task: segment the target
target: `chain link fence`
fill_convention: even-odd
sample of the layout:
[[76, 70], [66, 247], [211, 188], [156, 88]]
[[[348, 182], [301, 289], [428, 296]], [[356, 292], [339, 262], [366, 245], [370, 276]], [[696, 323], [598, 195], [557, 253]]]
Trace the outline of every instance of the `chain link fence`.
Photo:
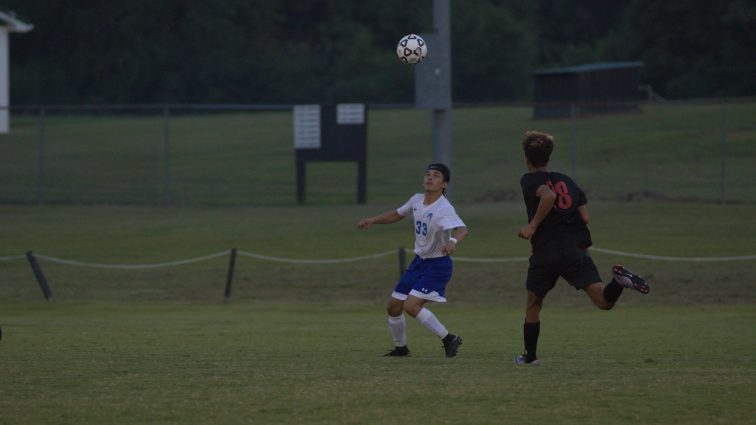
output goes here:
[[[111, 106], [32, 106], [11, 108], [10, 133], [0, 135], [0, 204], [48, 204], [61, 203], [187, 205], [293, 205], [297, 204], [293, 138], [292, 105], [119, 105]], [[688, 202], [753, 203], [756, 199], [753, 183], [756, 173], [756, 99], [732, 99], [691, 102], [648, 103], [631, 112], [596, 115], [573, 113], [566, 119], [534, 120], [533, 105], [457, 106], [452, 112], [454, 175], [451, 193], [457, 202], [520, 201], [519, 178], [525, 170], [519, 139], [526, 130], [537, 129], [555, 134], [558, 143], [549, 168], [573, 174], [592, 199], [617, 200], [649, 199]], [[368, 105], [368, 202], [401, 203], [408, 189], [419, 191], [422, 169], [432, 158], [430, 111], [413, 109], [410, 105]], [[318, 164], [308, 170], [308, 203], [355, 203], [357, 168], [353, 163]]]

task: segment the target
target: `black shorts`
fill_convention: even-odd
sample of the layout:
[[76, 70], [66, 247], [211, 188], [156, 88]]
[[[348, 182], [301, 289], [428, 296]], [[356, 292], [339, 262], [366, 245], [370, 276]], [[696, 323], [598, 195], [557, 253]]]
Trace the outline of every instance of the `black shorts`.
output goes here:
[[530, 257], [526, 285], [527, 289], [542, 298], [555, 286], [557, 280], [561, 276], [577, 290], [584, 289], [589, 285], [601, 281], [598, 271], [592, 259], [585, 250], [575, 247], [569, 247], [536, 253]]

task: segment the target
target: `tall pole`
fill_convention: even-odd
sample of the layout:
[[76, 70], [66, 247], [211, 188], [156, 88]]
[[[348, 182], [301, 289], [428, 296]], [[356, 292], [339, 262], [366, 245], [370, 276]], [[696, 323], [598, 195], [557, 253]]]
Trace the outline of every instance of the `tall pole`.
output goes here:
[[[435, 162], [441, 162], [452, 168], [452, 149], [451, 126], [451, 101], [445, 108], [433, 109], [432, 128], [433, 156]], [[437, 43], [443, 47], [438, 46], [447, 53], [443, 58], [443, 62], [437, 70], [439, 72], [447, 72], [448, 74], [444, 80], [451, 86], [451, 36], [450, 13], [450, 0], [433, 0], [433, 21], [434, 31], [437, 37]], [[451, 193], [451, 184], [447, 189], [447, 193]], [[449, 87], [447, 92], [451, 93], [451, 88]]]
[[4, 27], [0, 27], [0, 109], [0, 133], [9, 133], [9, 104], [10, 100], [9, 91], [9, 50], [8, 46], [9, 38], [9, 33], [8, 28], [3, 26]]

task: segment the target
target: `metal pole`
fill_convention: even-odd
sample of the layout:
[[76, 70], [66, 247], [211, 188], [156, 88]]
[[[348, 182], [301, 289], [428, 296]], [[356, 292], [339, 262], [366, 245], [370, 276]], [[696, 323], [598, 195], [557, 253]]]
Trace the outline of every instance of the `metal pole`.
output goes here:
[[724, 100], [721, 105], [721, 133], [720, 156], [720, 204], [725, 204], [725, 191], [726, 165], [727, 145], [728, 115], [727, 106]]
[[440, 162], [445, 164], [452, 169], [452, 154], [451, 131], [451, 110], [443, 109], [433, 110], [433, 127], [432, 131], [433, 145], [433, 157], [435, 162]]
[[40, 205], [44, 203], [44, 162], [45, 140], [45, 109], [40, 107], [39, 118], [39, 127], [38, 150], [38, 154], [37, 163], [38, 167], [37, 172], [37, 201]]
[[163, 110], [164, 126], [163, 142], [164, 152], [164, 173], [163, 182], [165, 194], [165, 203], [170, 205], [172, 201], [171, 190], [171, 160], [170, 137], [169, 126], [170, 110], [166, 105]]
[[[433, 151], [433, 155], [434, 161], [446, 164], [449, 168], [453, 168], [452, 159], [451, 114], [451, 104], [447, 107], [442, 109], [435, 109], [433, 112], [433, 125], [432, 129]], [[438, 37], [438, 43], [445, 45], [448, 53], [445, 59], [449, 62], [441, 68], [449, 71], [448, 80], [451, 85], [451, 47], [450, 0], [433, 0], [433, 21], [434, 31]], [[452, 187], [451, 183], [447, 188], [447, 197], [450, 197]], [[451, 87], [448, 92], [451, 93]]]
[[571, 164], [572, 172], [571, 177], [576, 180], [577, 179], [576, 170], [576, 133], [576, 126], [577, 114], [576, 109], [577, 109], [575, 104], [571, 104], [570, 110], [571, 118]]

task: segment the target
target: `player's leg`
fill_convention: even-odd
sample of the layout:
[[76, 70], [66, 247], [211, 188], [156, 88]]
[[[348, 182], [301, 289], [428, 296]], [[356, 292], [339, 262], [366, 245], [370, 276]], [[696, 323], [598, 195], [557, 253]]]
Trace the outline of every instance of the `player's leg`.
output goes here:
[[603, 284], [596, 265], [586, 251], [575, 247], [576, 248], [564, 251], [564, 267], [562, 275], [568, 283], [577, 289], [583, 289], [597, 308], [605, 310], [611, 310], [622, 293], [623, 287], [614, 279], [605, 285]]
[[405, 302], [405, 309], [409, 315], [417, 319], [420, 324], [442, 340], [446, 357], [455, 357], [462, 342], [462, 338], [449, 332], [443, 324], [428, 308], [424, 307], [428, 300], [410, 294]]
[[386, 310], [388, 315], [388, 325], [394, 344], [394, 349], [388, 352], [385, 356], [400, 357], [409, 355], [410, 351], [407, 344], [406, 326], [406, 322], [404, 314], [404, 305], [410, 291], [414, 283], [419, 277], [415, 270], [417, 263], [417, 257], [410, 265], [394, 288], [393, 292], [387, 304]]
[[615, 304], [625, 288], [633, 289], [644, 294], [649, 292], [650, 288], [645, 279], [625, 269], [620, 265], [615, 265], [612, 270], [613, 279], [608, 284], [604, 285], [599, 281], [590, 284], [584, 288], [589, 297], [598, 308], [606, 310], [610, 310]]
[[437, 302], [446, 302], [445, 293], [445, 288], [452, 276], [452, 260], [448, 256], [423, 260], [418, 269], [421, 276], [414, 284], [405, 303], [405, 310], [419, 321], [421, 325], [437, 336], [442, 339], [446, 357], [455, 357], [462, 342], [462, 338], [449, 332], [446, 328], [431, 311], [424, 306], [428, 301]]
[[544, 298], [531, 291], [528, 291], [525, 319], [523, 326], [524, 353], [515, 357], [515, 363], [519, 365], [538, 365], [539, 363], [537, 356], [537, 346], [540, 333], [540, 312], [542, 308]]
[[403, 307], [404, 301], [390, 296], [387, 306], [388, 320], [388, 325], [394, 344], [394, 349], [387, 353], [385, 356], [405, 356], [409, 355], [409, 349], [407, 345], [406, 324], [405, 317], [403, 313], [404, 308]]
[[558, 261], [562, 257], [560, 253], [549, 252], [535, 255], [530, 258], [526, 284], [527, 292], [527, 301], [523, 331], [524, 353], [516, 356], [514, 361], [518, 365], [538, 365], [537, 348], [540, 332], [540, 312], [543, 306], [543, 301], [547, 293], [554, 287], [559, 276]]
[[619, 285], [613, 280], [609, 283], [605, 287], [601, 281], [592, 283], [585, 287], [584, 290], [596, 307], [603, 310], [608, 310], [612, 309], [622, 292], [623, 287]]

